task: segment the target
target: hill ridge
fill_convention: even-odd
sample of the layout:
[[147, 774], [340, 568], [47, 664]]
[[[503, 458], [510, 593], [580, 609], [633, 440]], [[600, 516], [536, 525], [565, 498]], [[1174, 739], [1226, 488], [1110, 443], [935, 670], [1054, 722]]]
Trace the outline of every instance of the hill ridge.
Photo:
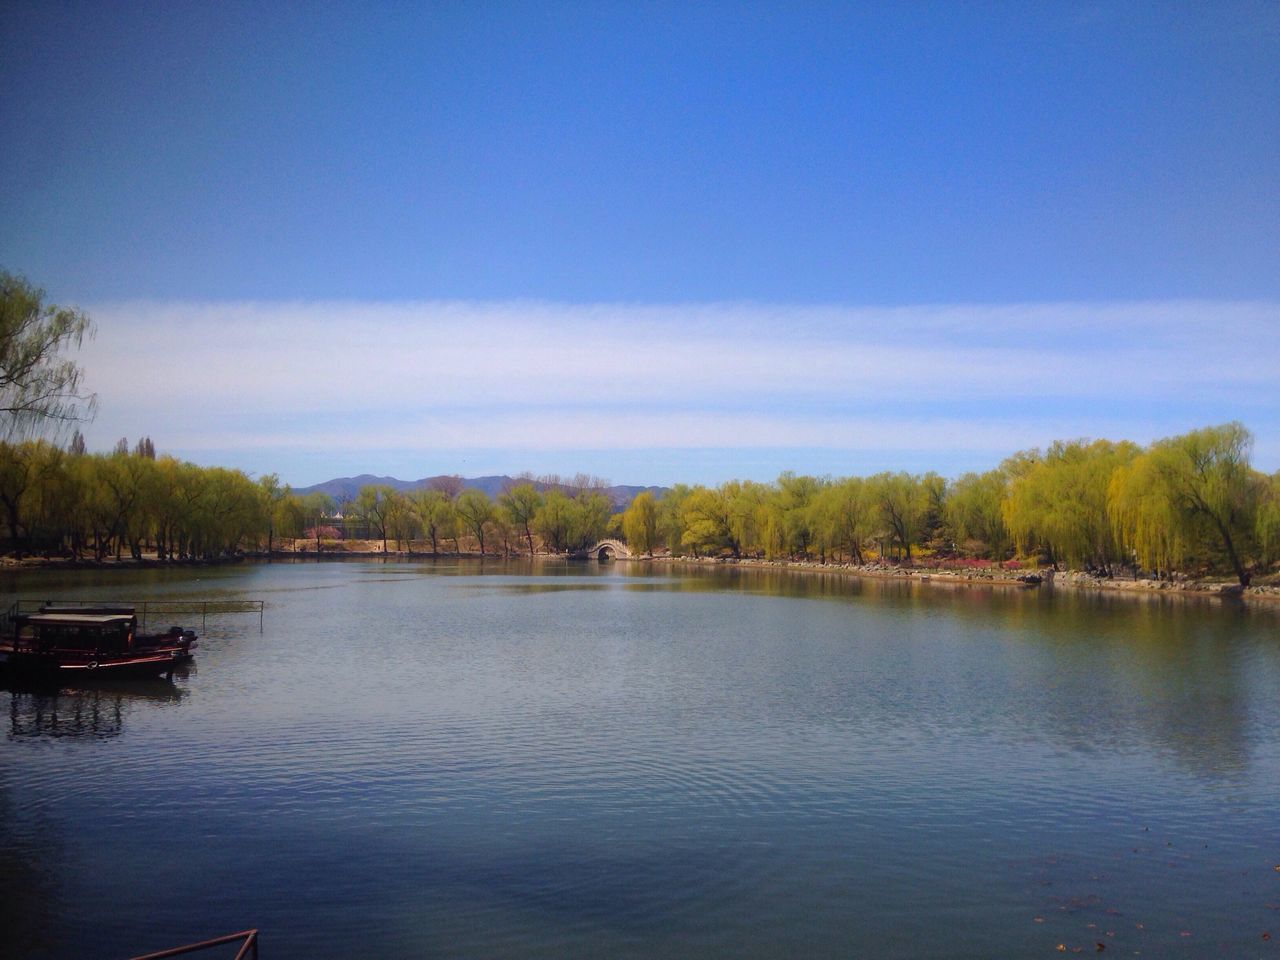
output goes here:
[[[407, 481], [389, 476], [379, 476], [366, 473], [348, 477], [339, 477], [308, 486], [291, 488], [295, 494], [304, 495], [316, 492], [326, 493], [340, 503], [354, 499], [361, 487], [371, 485], [384, 485], [403, 493], [430, 487], [435, 484], [452, 482], [460, 484], [460, 489], [478, 489], [493, 499], [510, 487], [529, 482], [542, 493], [551, 488], [571, 492], [577, 489], [571, 483], [497, 475], [466, 478], [449, 475], [440, 475]], [[654, 486], [615, 484], [599, 488], [612, 502], [617, 510], [624, 509], [640, 492], [651, 492], [660, 497], [669, 488]]]

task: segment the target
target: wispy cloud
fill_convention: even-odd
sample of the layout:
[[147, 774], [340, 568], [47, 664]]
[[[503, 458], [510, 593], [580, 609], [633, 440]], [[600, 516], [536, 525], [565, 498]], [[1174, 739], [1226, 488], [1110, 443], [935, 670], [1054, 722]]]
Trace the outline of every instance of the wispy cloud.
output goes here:
[[[197, 459], [230, 455], [253, 470], [284, 469], [303, 453], [311, 471], [334, 473], [381, 469], [361, 455], [394, 449], [417, 452], [426, 468], [451, 469], [450, 451], [483, 449], [516, 470], [529, 452], [717, 449], [723, 451], [722, 477], [734, 476], [733, 449], [791, 451], [790, 466], [804, 470], [806, 450], [934, 453], [938, 469], [1062, 437], [1089, 435], [1146, 439], [1222, 419], [1241, 418], [1259, 434], [1258, 461], [1280, 460], [1280, 304], [1195, 302], [860, 308], [742, 304], [640, 305], [521, 303], [153, 303], [105, 304], [91, 308], [101, 332], [81, 355], [102, 410], [88, 434], [101, 447], [121, 436], [152, 435], [162, 448]], [[683, 480], [674, 462], [639, 480]]]

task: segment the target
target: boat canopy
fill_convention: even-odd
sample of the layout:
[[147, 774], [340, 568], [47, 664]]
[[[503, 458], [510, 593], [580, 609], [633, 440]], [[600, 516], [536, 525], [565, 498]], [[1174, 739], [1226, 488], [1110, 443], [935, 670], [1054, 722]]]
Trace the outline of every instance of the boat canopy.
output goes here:
[[27, 623], [38, 626], [76, 626], [80, 627], [93, 626], [105, 627], [114, 626], [129, 626], [133, 621], [133, 617], [120, 614], [87, 614], [65, 613], [35, 613], [24, 617]]

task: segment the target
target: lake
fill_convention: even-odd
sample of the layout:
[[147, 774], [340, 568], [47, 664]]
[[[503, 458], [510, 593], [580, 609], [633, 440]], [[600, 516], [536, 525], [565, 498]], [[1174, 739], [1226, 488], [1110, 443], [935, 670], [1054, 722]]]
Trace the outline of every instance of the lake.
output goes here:
[[266, 601], [264, 615], [210, 615], [192, 669], [168, 682], [53, 693], [0, 687], [0, 954], [16, 957], [121, 958], [254, 926], [262, 931], [262, 958], [1045, 957], [1074, 952], [1153, 957], [1277, 956], [1280, 937], [1280, 610], [1231, 602], [876, 581], [726, 567], [443, 562], [298, 563], [173, 570], [6, 574], [10, 597], [127, 599], [247, 597]]

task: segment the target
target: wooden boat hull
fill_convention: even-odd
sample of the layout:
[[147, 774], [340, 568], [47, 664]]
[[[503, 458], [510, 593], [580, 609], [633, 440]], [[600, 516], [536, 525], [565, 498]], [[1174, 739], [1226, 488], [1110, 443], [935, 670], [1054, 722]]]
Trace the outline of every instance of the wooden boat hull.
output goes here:
[[91, 681], [122, 678], [155, 677], [169, 674], [180, 664], [182, 651], [177, 648], [163, 649], [128, 655], [91, 657], [69, 657], [64, 653], [46, 654], [0, 649], [0, 667], [11, 674], [29, 676], [57, 677], [70, 682], [83, 683]]

